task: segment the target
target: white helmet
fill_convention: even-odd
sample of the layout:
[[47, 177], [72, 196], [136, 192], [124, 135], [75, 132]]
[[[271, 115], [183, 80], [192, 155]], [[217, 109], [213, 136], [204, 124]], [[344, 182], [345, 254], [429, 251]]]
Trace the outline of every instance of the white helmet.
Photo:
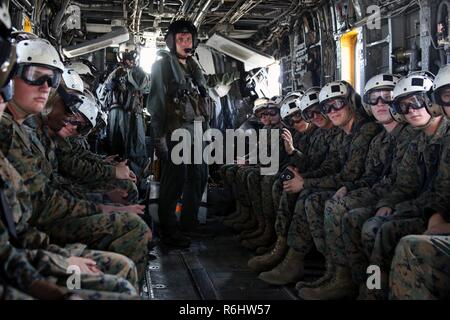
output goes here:
[[260, 98], [255, 100], [253, 110], [253, 114], [254, 114], [259, 110], [263, 108], [267, 108], [267, 107], [269, 100], [268, 98]]
[[319, 104], [319, 94], [322, 88], [318, 87], [312, 87], [307, 90], [301, 98], [300, 101], [300, 109], [302, 112], [308, 108], [316, 104]]
[[66, 66], [67, 68], [75, 70], [79, 75], [85, 75], [94, 76], [92, 73], [91, 69], [85, 64], [79, 61], [70, 61]]
[[396, 75], [386, 74], [378, 74], [368, 80], [365, 86], [364, 91], [363, 102], [363, 106], [366, 112], [369, 116], [373, 115], [370, 103], [369, 102], [369, 95], [372, 91], [384, 89], [393, 90], [396, 85], [399, 81], [400, 77]]
[[84, 84], [81, 78], [75, 70], [66, 68], [65, 67], [62, 77], [64, 81], [65, 86], [69, 89], [74, 90], [80, 93], [83, 93], [84, 89]]
[[[438, 73], [435, 78], [433, 85], [433, 91], [431, 95], [432, 100], [433, 102], [441, 107], [449, 107], [450, 105], [450, 101], [445, 101], [443, 100], [441, 95], [443, 90], [448, 89], [450, 88], [450, 65], [445, 65], [440, 68], [440, 69]], [[447, 116], [447, 113], [443, 112], [446, 116]]]
[[[427, 95], [433, 86], [434, 76], [432, 73], [425, 71], [417, 71], [410, 73], [399, 81], [395, 87], [393, 92], [394, 104], [394, 108], [398, 101], [402, 98], [409, 95], [420, 93]], [[431, 116], [434, 117], [442, 115], [442, 109], [437, 105], [429, 101], [425, 107]]]
[[281, 96], [272, 96], [274, 97], [270, 98], [269, 103], [273, 105], [275, 104], [278, 105], [283, 101], [283, 97]]
[[327, 101], [328, 100], [336, 98], [349, 98], [351, 91], [350, 85], [345, 81], [339, 80], [341, 81], [334, 81], [327, 84], [320, 90], [319, 97], [319, 102], [322, 103]]
[[400, 80], [395, 87], [393, 92], [395, 100], [408, 95], [421, 92], [426, 93], [432, 88], [434, 79], [434, 75], [429, 72], [419, 71], [409, 73], [407, 76], [400, 79]]
[[96, 103], [90, 98], [87, 95], [77, 94], [77, 98], [78, 97], [82, 100], [82, 104], [79, 107], [77, 111], [83, 115], [89, 122], [92, 126], [92, 128], [95, 127], [98, 110]]
[[299, 102], [301, 95], [301, 93], [299, 93], [293, 92], [295, 93], [288, 94], [284, 100], [283, 100], [280, 111], [280, 115], [282, 119], [285, 119], [295, 113], [300, 111], [300, 107]]
[[17, 64], [21, 64], [26, 65], [26, 64], [41, 65], [50, 67], [59, 70], [62, 74], [64, 70], [64, 66], [56, 49], [45, 39], [38, 38], [34, 39], [24, 40], [17, 43], [16, 51], [17, 53]]

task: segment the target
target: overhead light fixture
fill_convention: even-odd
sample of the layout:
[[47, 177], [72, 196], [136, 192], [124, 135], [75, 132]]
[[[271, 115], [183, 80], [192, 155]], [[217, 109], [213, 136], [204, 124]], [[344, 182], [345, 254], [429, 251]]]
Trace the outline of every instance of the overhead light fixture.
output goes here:
[[63, 48], [63, 53], [67, 58], [71, 58], [87, 54], [95, 51], [100, 50], [113, 45], [117, 45], [122, 43], [128, 41], [130, 37], [127, 27], [114, 27], [112, 31], [99, 37], [95, 39], [91, 40], [69, 47]]
[[275, 63], [275, 59], [271, 56], [258, 51], [245, 44], [230, 38], [224, 35], [219, 33], [215, 33], [206, 43], [206, 45], [235, 59], [241, 61], [245, 63], [245, 69], [248, 70], [259, 67], [267, 67]]

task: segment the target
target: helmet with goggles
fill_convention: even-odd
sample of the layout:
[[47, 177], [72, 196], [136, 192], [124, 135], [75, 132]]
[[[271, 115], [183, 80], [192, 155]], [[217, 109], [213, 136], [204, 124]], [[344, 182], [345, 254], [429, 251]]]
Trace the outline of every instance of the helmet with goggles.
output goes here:
[[334, 81], [327, 84], [320, 90], [319, 97], [319, 101], [322, 114], [327, 114], [331, 112], [331, 109], [337, 111], [342, 109], [346, 106], [351, 106], [349, 107], [354, 108], [353, 104], [351, 100], [351, 96], [354, 91], [351, 85], [345, 81], [342, 80], [338, 81]]
[[79, 94], [75, 94], [82, 102], [77, 110], [77, 114], [81, 115], [85, 121], [86, 124], [76, 123], [77, 127], [77, 131], [82, 135], [88, 134], [90, 130], [96, 126], [96, 120], [98, 113], [98, 109], [95, 102], [85, 95]]
[[24, 40], [17, 43], [16, 52], [17, 50], [17, 75], [29, 85], [42, 85], [46, 82], [50, 87], [57, 88], [61, 80], [61, 76], [64, 70], [64, 66], [56, 49], [46, 40], [40, 38], [36, 39]]
[[300, 113], [300, 109], [299, 102], [300, 99], [303, 94], [302, 92], [293, 92], [289, 94], [288, 94], [281, 104], [280, 114], [282, 119], [285, 119], [297, 112]]
[[259, 98], [254, 101], [253, 114], [257, 115], [256, 114], [257, 112], [262, 109], [267, 108], [267, 107], [269, 100], [268, 98]]
[[431, 94], [431, 98], [434, 103], [442, 107], [450, 107], [450, 65], [443, 65], [440, 69], [434, 80], [433, 86], [433, 90]]
[[390, 104], [393, 99], [393, 90], [395, 86], [399, 81], [400, 77], [396, 75], [386, 74], [380, 74], [375, 76], [368, 80], [366, 84], [364, 89], [363, 102], [363, 106], [368, 115], [371, 116], [373, 115], [371, 108], [371, 106], [377, 105], [381, 101], [386, 104]]
[[319, 108], [319, 96], [321, 89], [320, 87], [310, 87], [304, 94], [300, 100], [299, 104], [303, 119], [307, 122], [311, 122], [313, 117], [314, 117], [314, 112], [320, 113], [320, 107], [317, 111], [311, 110], [307, 110], [310, 108], [314, 106], [318, 106]]
[[80, 93], [83, 93], [84, 89], [84, 85], [83, 81], [76, 71], [72, 69], [65, 68], [63, 73], [62, 76], [64, 84], [66, 87], [68, 89], [76, 91]]
[[426, 108], [429, 114], [433, 117], [441, 115], [442, 111], [440, 107], [432, 103], [427, 93], [432, 89], [434, 79], [434, 75], [428, 72], [422, 71], [418, 72], [413, 72], [402, 78], [395, 87], [393, 93], [393, 107], [396, 112], [402, 115], [408, 114], [410, 109], [415, 109]]

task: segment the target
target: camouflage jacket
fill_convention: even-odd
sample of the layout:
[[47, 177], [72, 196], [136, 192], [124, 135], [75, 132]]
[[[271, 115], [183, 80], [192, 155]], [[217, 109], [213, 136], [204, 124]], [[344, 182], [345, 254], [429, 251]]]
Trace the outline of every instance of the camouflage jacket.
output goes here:
[[313, 177], [308, 173], [312, 173], [320, 168], [327, 156], [330, 145], [329, 137], [331, 137], [330, 132], [333, 129], [321, 129], [313, 126], [306, 134], [306, 141], [302, 141], [294, 151], [292, 155], [290, 156], [291, 164], [298, 168], [303, 178]]
[[[308, 164], [309, 168], [308, 171], [300, 173], [304, 179], [311, 178], [317, 178], [335, 173], [339, 171], [341, 167], [339, 162], [335, 160], [338, 159], [338, 150], [337, 145], [342, 142], [343, 131], [335, 127], [328, 129], [318, 129], [317, 135], [315, 137], [311, 142], [308, 157], [311, 157]], [[313, 163], [317, 160], [317, 164]]]
[[331, 154], [338, 154], [335, 159], [336, 163], [332, 165], [333, 168], [340, 166], [341, 170], [337, 173], [317, 178], [308, 178], [304, 180], [304, 188], [334, 189], [338, 189], [340, 185], [344, 182], [354, 181], [360, 178], [364, 172], [365, 161], [371, 140], [380, 130], [380, 126], [359, 115], [357, 115], [350, 134], [343, 134], [336, 138], [341, 139], [341, 143], [333, 144]]
[[361, 178], [353, 182], [344, 182], [342, 185], [346, 186], [349, 191], [359, 188], [366, 187], [371, 187], [374, 192], [379, 196], [383, 195], [390, 190], [397, 177], [398, 166], [402, 159], [409, 143], [416, 137], [419, 132], [408, 125], [404, 124], [398, 124], [390, 134], [384, 129], [373, 139], [370, 145], [365, 165], [365, 171]]
[[52, 182], [45, 172], [48, 168], [49, 164], [47, 159], [42, 154], [44, 148], [37, 137], [32, 130], [25, 129], [25, 125], [20, 125], [14, 121], [11, 115], [5, 112], [0, 123], [0, 149], [9, 161], [15, 168], [23, 178], [25, 185], [29, 189], [31, 197], [33, 209], [33, 214], [29, 222], [36, 226], [43, 224], [54, 222], [55, 220], [67, 217], [76, 217], [87, 216], [101, 213], [100, 208], [95, 204], [91, 202], [77, 199], [53, 186]]
[[[73, 144], [67, 139], [51, 135], [48, 126], [44, 124], [42, 116], [38, 115], [34, 117], [34, 125], [33, 129], [25, 127], [29, 132], [29, 136], [34, 136], [34, 131], [39, 139], [43, 148], [39, 147], [39, 143], [36, 144], [41, 153], [48, 161], [51, 166], [47, 175], [53, 178], [54, 181], [64, 186], [67, 185], [70, 191], [70, 184], [74, 183], [95, 182], [99, 180], [109, 180], [115, 178], [115, 170], [113, 166], [105, 164], [89, 151], [79, 144]], [[73, 146], [77, 147], [75, 150]]]
[[[448, 148], [444, 143], [448, 141], [450, 120], [443, 118], [440, 122], [436, 133], [432, 136], [427, 136], [422, 130], [417, 136], [415, 140], [410, 143], [406, 152], [399, 166], [396, 180], [391, 192], [377, 202], [377, 208], [384, 207], [394, 208], [398, 204], [412, 199], [418, 208], [424, 208], [424, 206], [434, 206], [433, 203], [441, 197], [440, 193], [449, 192], [445, 190], [446, 181], [442, 174], [446, 173], [445, 165], [446, 149]], [[441, 170], [440, 163], [443, 167]]]
[[0, 219], [0, 277], [9, 284], [15, 286], [26, 292], [31, 283], [35, 280], [42, 279], [44, 274], [57, 274], [64, 275], [67, 269], [66, 257], [67, 258], [73, 255], [80, 255], [86, 246], [79, 244], [69, 246], [62, 248], [56, 245], [50, 243], [49, 237], [44, 233], [29, 225], [28, 221], [32, 215], [32, 203], [29, 192], [18, 172], [0, 152], [0, 181], [5, 198], [10, 209], [17, 237], [11, 238], [11, 230], [8, 230], [4, 223]]

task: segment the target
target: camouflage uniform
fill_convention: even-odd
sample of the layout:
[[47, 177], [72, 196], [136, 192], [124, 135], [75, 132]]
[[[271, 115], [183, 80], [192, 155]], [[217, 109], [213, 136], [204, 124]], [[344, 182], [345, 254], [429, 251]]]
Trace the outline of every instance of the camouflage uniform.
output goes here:
[[442, 180], [448, 170], [448, 165], [446, 161], [448, 134], [450, 122], [443, 117], [440, 122], [436, 133], [432, 136], [427, 136], [423, 131], [410, 145], [399, 168], [398, 176], [402, 179], [397, 179], [393, 189], [382, 199], [378, 201], [376, 208], [389, 207], [394, 210], [390, 216], [371, 218], [364, 223], [361, 235], [364, 251], [369, 258], [369, 264], [379, 266], [381, 270], [381, 290], [371, 290], [368, 294], [369, 298], [385, 299], [388, 295], [388, 280], [390, 264], [397, 244], [403, 236], [422, 233], [426, 228], [425, 220], [423, 216], [424, 208], [429, 205], [430, 199], [439, 199], [439, 190], [434, 187], [435, 179]]
[[288, 245], [300, 252], [307, 253], [310, 249], [313, 239], [318, 250], [325, 255], [324, 232], [324, 209], [325, 201], [330, 198], [343, 183], [356, 180], [362, 176], [364, 169], [365, 159], [372, 139], [378, 133], [380, 129], [378, 125], [363, 118], [358, 115], [353, 126], [350, 134], [344, 134], [342, 137], [342, 144], [338, 146], [338, 160], [342, 169], [337, 173], [318, 178], [308, 178], [304, 179], [304, 189], [320, 189], [321, 191], [311, 194], [305, 199], [299, 199], [296, 205], [294, 214], [288, 236]]
[[25, 185], [30, 192], [33, 210], [32, 215], [29, 220], [30, 224], [49, 234], [53, 240], [63, 245], [68, 243], [81, 242], [87, 244], [90, 248], [121, 253], [132, 259], [137, 266], [139, 278], [143, 277], [147, 258], [147, 245], [151, 235], [147, 226], [142, 219], [133, 214], [125, 213], [118, 213], [104, 214], [95, 203], [75, 198], [66, 192], [61, 191], [54, 187], [46, 174], [46, 170], [51, 171], [51, 165], [42, 154], [45, 150], [40, 142], [31, 130], [26, 130], [15, 122], [9, 114], [4, 113], [0, 127], [0, 148], [10, 162], [23, 178]]
[[[358, 258], [350, 258], [351, 264], [348, 264], [351, 253], [364, 254], [360, 251], [353, 249], [349, 252], [345, 251], [346, 246], [351, 246], [344, 243], [341, 223], [343, 216], [358, 212], [362, 218], [366, 217], [365, 212], [369, 215], [373, 212], [373, 208], [376, 202], [391, 189], [392, 185], [396, 181], [398, 167], [403, 157], [408, 145], [415, 137], [419, 132], [408, 125], [402, 124], [398, 124], [390, 134], [385, 129], [373, 139], [367, 156], [365, 173], [360, 179], [354, 182], [347, 182], [343, 184], [347, 189], [348, 194], [339, 200], [330, 199], [325, 203], [324, 220], [324, 225], [326, 240], [326, 247], [329, 251], [330, 255], [330, 261], [334, 264], [352, 267], [355, 270], [363, 270], [357, 262], [364, 259]], [[357, 239], [353, 239], [351, 243], [359, 241]]]
[[392, 263], [390, 275], [390, 299], [405, 299], [424, 300], [437, 299], [446, 300], [450, 299], [450, 235], [435, 235], [431, 236], [423, 235], [410, 235], [402, 238], [397, 246]]
[[[318, 178], [327, 174], [336, 172], [339, 168], [339, 163], [336, 164], [337, 148], [342, 139], [343, 132], [339, 129], [334, 127], [330, 129], [317, 129], [311, 138], [309, 148], [306, 154], [296, 150], [291, 157], [291, 163], [300, 169], [306, 165], [311, 165], [311, 170], [301, 173], [304, 178]], [[279, 202], [276, 214], [275, 229], [278, 236], [287, 237], [297, 199], [304, 199], [314, 191], [313, 189], [305, 190], [298, 194], [290, 194], [282, 190], [282, 183], [274, 184], [273, 190], [274, 198], [280, 190], [282, 191]]]
[[112, 203], [109, 199], [105, 198], [104, 194], [109, 191], [120, 188], [128, 192], [127, 199], [129, 203], [133, 203], [137, 202], [138, 196], [137, 186], [131, 181], [127, 180], [120, 180], [115, 178], [115, 167], [104, 163], [99, 157], [88, 150], [81, 144], [79, 144], [80, 139], [76, 139], [71, 141], [78, 141], [78, 144], [70, 143], [68, 139], [50, 135], [50, 130], [41, 115], [37, 115], [33, 117], [33, 127], [37, 135], [45, 150], [43, 154], [52, 166], [48, 175], [52, 177], [57, 186], [72, 194], [76, 197], [103, 203]]
[[12, 287], [7, 285], [2, 285], [0, 282], [0, 300], [32, 300], [34, 299], [30, 296]]
[[87, 250], [86, 246], [81, 244], [73, 244], [63, 248], [50, 243], [48, 236], [27, 223], [31, 216], [32, 204], [28, 191], [18, 173], [0, 153], [0, 174], [1, 190], [3, 198], [2, 203], [2, 214], [0, 224], [0, 260], [2, 280], [27, 293], [29, 286], [33, 281], [53, 277], [54, 281], [59, 280], [61, 285], [65, 285], [65, 280], [68, 276], [66, 271], [69, 265], [66, 259], [72, 256], [80, 256], [94, 260], [99, 268], [104, 274], [93, 276], [82, 275], [82, 288], [117, 292], [136, 295], [137, 276], [134, 264], [129, 258], [113, 253]]
[[[281, 123], [276, 127], [272, 127], [271, 130], [278, 129], [280, 137], [279, 144], [279, 170], [277, 174], [273, 175], [261, 175], [260, 170], [254, 170], [250, 171], [247, 177], [247, 189], [253, 191], [249, 193], [253, 209], [253, 212], [257, 215], [262, 215], [272, 226], [275, 215], [274, 210], [274, 204], [272, 194], [272, 189], [273, 185], [278, 178], [280, 173], [289, 163], [289, 157], [285, 150], [281, 134], [284, 127]], [[295, 132], [293, 135], [293, 140], [294, 146], [301, 146], [303, 151], [303, 146], [307, 145], [307, 141], [309, 137], [309, 132], [311, 129], [306, 133]], [[270, 143], [270, 133], [273, 131], [269, 131], [268, 138], [268, 142]], [[267, 150], [271, 150], [269, 145]]]

